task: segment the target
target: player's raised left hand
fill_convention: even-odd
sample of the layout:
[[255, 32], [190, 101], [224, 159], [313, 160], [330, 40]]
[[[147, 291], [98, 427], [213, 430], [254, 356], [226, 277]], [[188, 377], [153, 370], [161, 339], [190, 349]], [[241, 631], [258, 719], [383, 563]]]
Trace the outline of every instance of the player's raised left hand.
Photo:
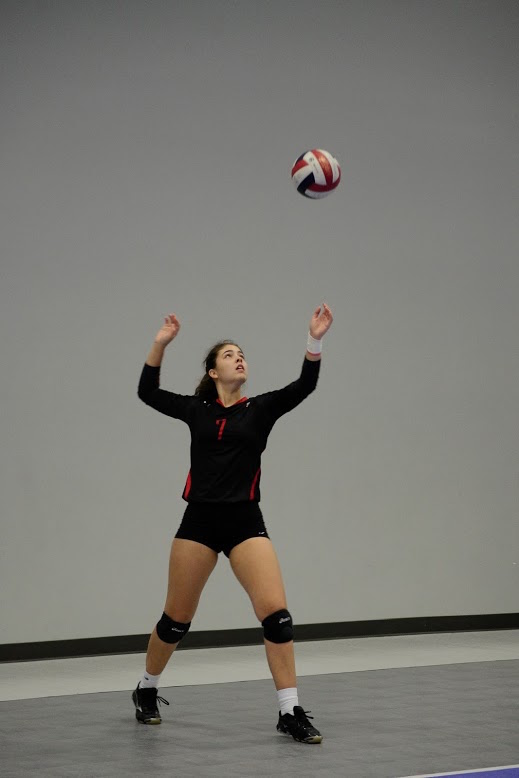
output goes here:
[[329, 329], [333, 321], [332, 311], [326, 303], [323, 303], [321, 307], [320, 305], [314, 312], [310, 321], [309, 330], [311, 336], [316, 340], [320, 340]]

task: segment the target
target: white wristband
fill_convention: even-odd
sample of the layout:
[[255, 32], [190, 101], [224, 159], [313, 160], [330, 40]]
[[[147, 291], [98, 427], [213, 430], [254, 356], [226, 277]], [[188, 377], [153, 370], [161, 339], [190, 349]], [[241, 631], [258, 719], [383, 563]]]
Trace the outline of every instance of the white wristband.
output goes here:
[[307, 350], [310, 354], [314, 355], [318, 355], [322, 353], [322, 340], [317, 340], [312, 337], [310, 333], [308, 333]]

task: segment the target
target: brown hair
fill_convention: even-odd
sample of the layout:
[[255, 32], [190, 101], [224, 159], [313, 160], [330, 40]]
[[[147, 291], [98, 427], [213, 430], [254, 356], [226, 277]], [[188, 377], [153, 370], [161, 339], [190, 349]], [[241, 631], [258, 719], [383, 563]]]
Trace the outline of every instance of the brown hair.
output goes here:
[[218, 395], [215, 382], [208, 374], [210, 370], [216, 368], [216, 359], [219, 352], [226, 345], [238, 345], [232, 340], [224, 340], [215, 344], [209, 351], [204, 361], [205, 373], [195, 390], [195, 396], [198, 396], [205, 400], [216, 399]]

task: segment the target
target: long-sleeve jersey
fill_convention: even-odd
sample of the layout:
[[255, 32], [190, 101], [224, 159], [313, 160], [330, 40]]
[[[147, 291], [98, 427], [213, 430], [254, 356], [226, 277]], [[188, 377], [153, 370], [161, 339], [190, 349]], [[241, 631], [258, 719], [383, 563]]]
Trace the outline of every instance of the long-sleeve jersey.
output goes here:
[[143, 402], [164, 414], [187, 423], [191, 433], [191, 466], [182, 496], [188, 502], [219, 503], [230, 503], [260, 500], [261, 453], [265, 450], [268, 437], [276, 421], [303, 401], [316, 388], [321, 361], [311, 361], [305, 358], [300, 377], [286, 387], [250, 398], [244, 397], [231, 406], [225, 407], [219, 399], [205, 400], [195, 395], [180, 395], [160, 388], [160, 368], [145, 364], [139, 381], [138, 396]]

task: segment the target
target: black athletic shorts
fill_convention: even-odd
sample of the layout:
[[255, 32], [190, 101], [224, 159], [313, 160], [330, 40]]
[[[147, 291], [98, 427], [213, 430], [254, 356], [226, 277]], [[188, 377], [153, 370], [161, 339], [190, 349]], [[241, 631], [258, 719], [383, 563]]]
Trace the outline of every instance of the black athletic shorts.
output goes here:
[[218, 553], [222, 550], [228, 558], [233, 547], [251, 537], [268, 537], [262, 514], [257, 501], [235, 503], [189, 503], [184, 514], [180, 525], [175, 537], [185, 539], [193, 540], [209, 547]]

